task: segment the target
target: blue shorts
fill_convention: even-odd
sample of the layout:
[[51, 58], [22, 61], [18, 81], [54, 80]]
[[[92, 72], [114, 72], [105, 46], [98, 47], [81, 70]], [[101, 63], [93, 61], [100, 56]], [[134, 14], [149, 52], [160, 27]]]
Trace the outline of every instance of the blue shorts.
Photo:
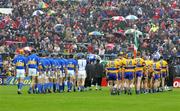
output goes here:
[[167, 77], [167, 74], [164, 72], [165, 73], [161, 73], [161, 77], [163, 77], [163, 78]]
[[154, 80], [156, 80], [160, 78], [160, 75], [159, 74], [155, 74], [154, 76]]
[[137, 71], [136, 73], [136, 77], [142, 77], [143, 75], [142, 71]]
[[116, 80], [117, 78], [116, 74], [108, 74], [108, 80]]
[[130, 80], [134, 79], [133, 78], [133, 72], [125, 72], [124, 74], [124, 78]]

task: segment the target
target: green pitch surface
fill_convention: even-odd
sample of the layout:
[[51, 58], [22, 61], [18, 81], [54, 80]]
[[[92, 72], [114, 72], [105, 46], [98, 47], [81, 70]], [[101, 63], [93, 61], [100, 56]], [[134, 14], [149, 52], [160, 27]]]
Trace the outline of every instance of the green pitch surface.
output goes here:
[[180, 89], [174, 89], [173, 91], [163, 92], [164, 93], [148, 94], [137, 95], [133, 94], [132, 96], [127, 95], [115, 96], [110, 96], [109, 93], [108, 88], [105, 88], [101, 91], [96, 91], [94, 90], [86, 92], [78, 92], [64, 93], [58, 94], [60, 93], [52, 94], [37, 94], [31, 95], [27, 94], [27, 88], [24, 88], [23, 93], [22, 95], [17, 95], [16, 92], [16, 87], [14, 86], [0, 86], [0, 111], [179, 111], [180, 109]]

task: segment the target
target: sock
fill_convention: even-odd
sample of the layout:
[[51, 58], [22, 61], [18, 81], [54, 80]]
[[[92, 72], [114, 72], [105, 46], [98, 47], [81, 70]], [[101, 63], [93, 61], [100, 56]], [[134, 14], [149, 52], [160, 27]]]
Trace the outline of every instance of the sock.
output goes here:
[[19, 88], [17, 89], [21, 90], [23, 86], [23, 83], [20, 82], [19, 84]]
[[32, 92], [32, 87], [30, 85], [29, 92]]
[[18, 90], [20, 90], [20, 83], [17, 84]]
[[56, 83], [56, 90], [60, 91], [59, 90], [59, 85], [60, 87], [59, 83]]
[[39, 83], [37, 85], [38, 92], [41, 93], [42, 93], [42, 85], [43, 84]]
[[42, 93], [46, 92], [45, 91], [45, 84], [42, 84]]
[[56, 89], [56, 83], [53, 83], [53, 90], [55, 93]]
[[65, 86], [64, 81], [62, 84], [62, 89], [64, 92]]
[[69, 81], [67, 82], [68, 90], [71, 90], [71, 83]]
[[53, 87], [53, 83], [51, 81], [49, 84], [49, 89], [51, 90]]
[[34, 89], [37, 89], [37, 84], [35, 84]]
[[63, 85], [59, 85], [59, 91], [63, 91]]

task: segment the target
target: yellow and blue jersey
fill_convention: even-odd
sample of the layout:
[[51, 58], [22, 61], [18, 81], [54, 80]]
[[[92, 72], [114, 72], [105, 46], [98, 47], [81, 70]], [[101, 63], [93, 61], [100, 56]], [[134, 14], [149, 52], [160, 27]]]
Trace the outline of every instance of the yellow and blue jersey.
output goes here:
[[159, 61], [161, 65], [161, 72], [167, 72], [168, 64], [165, 60], [161, 60]]
[[109, 61], [107, 64], [106, 69], [108, 74], [117, 74], [119, 70], [119, 64], [117, 60], [113, 61]]
[[134, 59], [125, 59], [123, 60], [124, 72], [135, 72], [135, 69], [136, 63]]
[[153, 71], [153, 66], [152, 68], [153, 64], [153, 61], [151, 60], [145, 60], [145, 70], [149, 72], [150, 73], [154, 72]]
[[18, 55], [18, 56], [14, 58], [13, 63], [15, 65], [16, 69], [26, 69], [27, 59], [26, 57], [22, 55]]
[[143, 71], [144, 69], [145, 63], [144, 59], [140, 58], [136, 58], [135, 61], [136, 62], [136, 66], [135, 70], [138, 71]]
[[123, 68], [123, 58], [119, 59], [116, 59], [114, 60], [118, 62], [118, 68], [120, 73], [124, 71], [121, 70], [123, 70], [122, 66]]
[[160, 74], [161, 69], [161, 65], [159, 61], [155, 62], [153, 64], [153, 73], [156, 74]]

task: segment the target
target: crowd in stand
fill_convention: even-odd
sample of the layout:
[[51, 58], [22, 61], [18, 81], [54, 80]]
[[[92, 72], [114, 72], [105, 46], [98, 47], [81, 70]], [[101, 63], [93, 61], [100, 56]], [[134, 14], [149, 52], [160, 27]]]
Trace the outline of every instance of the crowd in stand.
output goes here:
[[[73, 53], [82, 52], [93, 53], [101, 55], [105, 54], [117, 53], [123, 50], [130, 50], [134, 43], [133, 34], [123, 34], [128, 29], [135, 29], [141, 31], [143, 34], [139, 36], [139, 41], [140, 43], [139, 50], [145, 53], [153, 53], [158, 50], [165, 55], [171, 55], [175, 56], [180, 50], [180, 11], [179, 7], [180, 1], [178, 0], [109, 0], [0, 0], [0, 8], [12, 8], [12, 14], [0, 14], [0, 52], [3, 53], [7, 52], [14, 53], [19, 49], [28, 46], [33, 48], [40, 52], [53, 53], [60, 52]], [[125, 17], [129, 15], [134, 15], [139, 18], [135, 20], [131, 20], [119, 21], [111, 18], [115, 16], [120, 16]], [[103, 34], [101, 35], [90, 35], [88, 34], [93, 31], [97, 31]], [[113, 48], [106, 48], [107, 44], [114, 44]]]

